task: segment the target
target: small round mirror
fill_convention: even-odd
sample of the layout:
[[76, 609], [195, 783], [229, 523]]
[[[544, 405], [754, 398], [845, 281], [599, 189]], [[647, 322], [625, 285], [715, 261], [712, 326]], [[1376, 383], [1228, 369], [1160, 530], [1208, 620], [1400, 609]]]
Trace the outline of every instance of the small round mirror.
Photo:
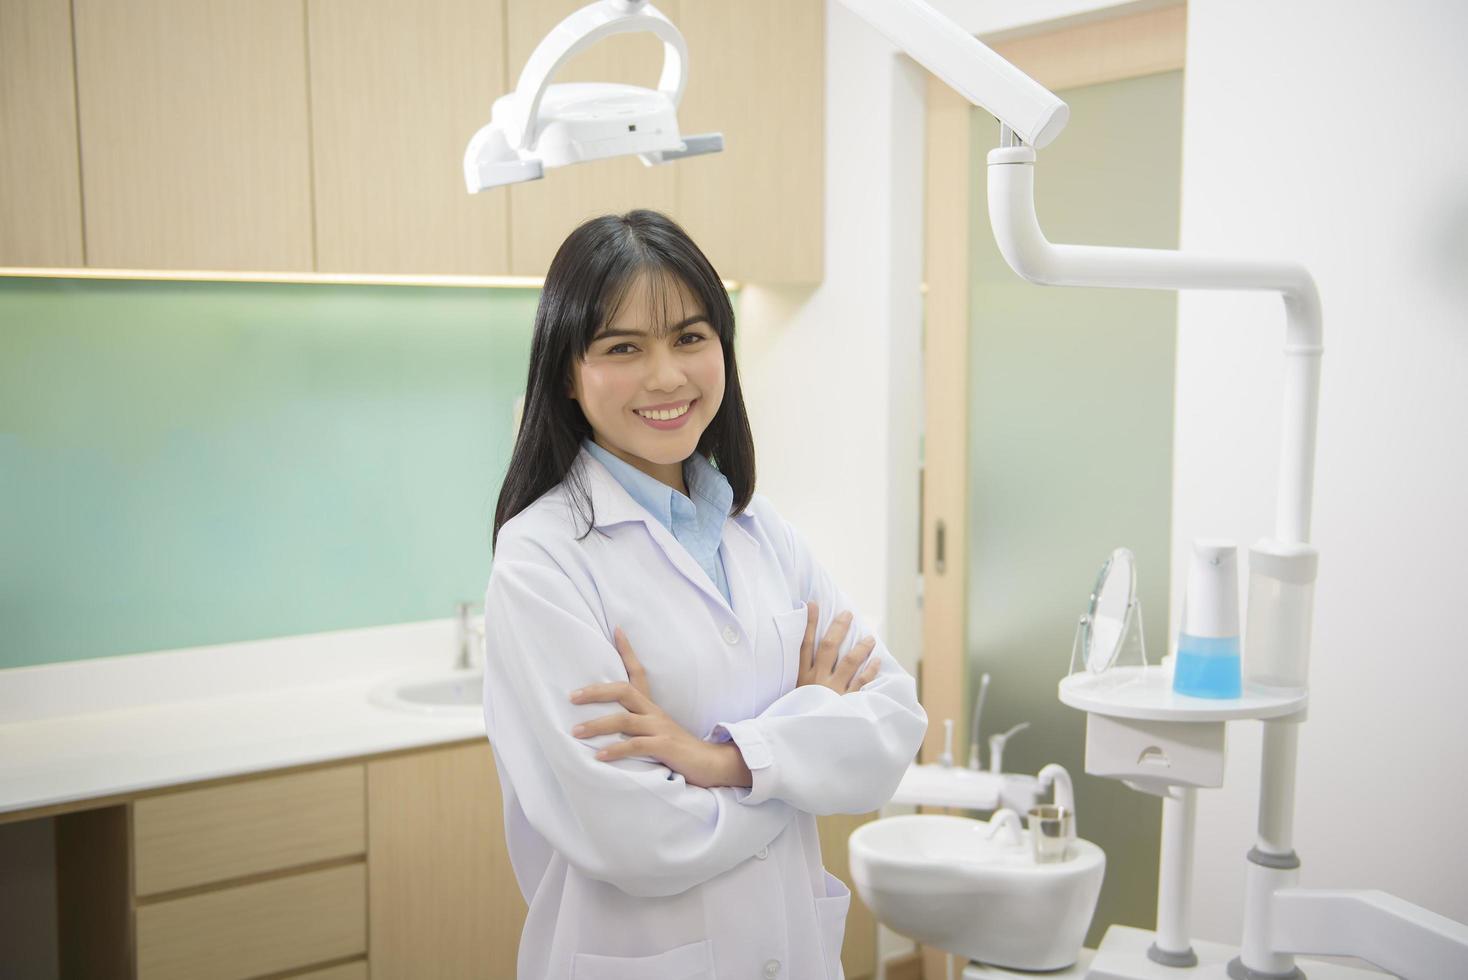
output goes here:
[[1088, 669], [1095, 675], [1110, 668], [1117, 658], [1124, 637], [1129, 611], [1135, 600], [1135, 571], [1133, 554], [1126, 548], [1116, 548], [1101, 567], [1091, 597], [1085, 621], [1083, 641], [1083, 658]]

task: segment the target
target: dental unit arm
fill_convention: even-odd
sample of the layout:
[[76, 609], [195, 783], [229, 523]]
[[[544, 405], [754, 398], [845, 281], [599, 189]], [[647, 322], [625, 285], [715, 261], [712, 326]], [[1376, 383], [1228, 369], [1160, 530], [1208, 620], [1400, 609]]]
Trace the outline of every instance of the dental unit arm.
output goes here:
[[[1038, 226], [1033, 195], [1036, 151], [1055, 139], [1069, 117], [1064, 103], [922, 0], [842, 0], [843, 4], [958, 93], [999, 119], [1001, 146], [989, 153], [988, 201], [992, 227], [1001, 253], [1018, 275], [1037, 284], [1121, 288], [1265, 290], [1281, 293], [1285, 309], [1285, 383], [1274, 540], [1260, 545], [1280, 552], [1309, 542], [1322, 333], [1320, 300], [1311, 274], [1299, 263], [1201, 256], [1170, 250], [1051, 244]], [[1468, 975], [1468, 927], [1380, 892], [1298, 889], [1299, 860], [1293, 849], [1293, 812], [1300, 712], [1264, 719], [1257, 840], [1248, 856], [1242, 948], [1227, 970], [1229, 977], [1251, 980], [1298, 978], [1293, 954], [1355, 955], [1411, 980]], [[1092, 967], [1092, 976], [1140, 977], [1155, 975], [1156, 963], [1182, 968], [1197, 962], [1187, 937], [1195, 792], [1190, 786], [1162, 790], [1164, 821], [1157, 938], [1146, 959], [1114, 973], [1100, 970], [1105, 941]], [[1309, 609], [1293, 609], [1294, 618], [1308, 620]], [[1306, 662], [1309, 648], [1297, 651], [1300, 663]]]

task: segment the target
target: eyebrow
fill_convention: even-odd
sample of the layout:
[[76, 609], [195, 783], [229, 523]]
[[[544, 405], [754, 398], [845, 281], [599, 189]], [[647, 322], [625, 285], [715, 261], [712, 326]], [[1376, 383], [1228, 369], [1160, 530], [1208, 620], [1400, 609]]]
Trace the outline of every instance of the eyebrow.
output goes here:
[[[594, 337], [592, 341], [598, 341], [609, 337], [632, 336], [639, 337], [648, 335], [646, 330], [615, 329], [605, 328]], [[707, 315], [699, 313], [689, 317], [669, 328], [665, 333], [674, 333], [699, 322], [709, 323]]]

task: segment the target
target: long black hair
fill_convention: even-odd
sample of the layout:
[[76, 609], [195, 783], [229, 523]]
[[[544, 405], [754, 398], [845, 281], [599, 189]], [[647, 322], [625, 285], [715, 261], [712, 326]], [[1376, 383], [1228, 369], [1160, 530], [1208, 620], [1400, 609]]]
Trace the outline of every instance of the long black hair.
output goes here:
[[725, 369], [725, 391], [720, 407], [695, 448], [717, 465], [733, 489], [732, 514], [742, 513], [752, 497], [755, 484], [755, 459], [752, 435], [740, 388], [734, 352], [735, 319], [728, 294], [709, 260], [678, 224], [659, 212], [636, 209], [623, 215], [607, 215], [589, 220], [574, 230], [557, 251], [546, 277], [536, 313], [522, 420], [496, 508], [491, 544], [494, 548], [501, 526], [570, 475], [572, 497], [590, 532], [595, 520], [590, 495], [571, 468], [581, 444], [593, 432], [578, 403], [567, 395], [575, 360], [584, 360], [590, 342], [601, 326], [612, 319], [639, 275], [650, 274], [654, 289], [671, 277], [682, 283], [702, 305], [722, 346]]

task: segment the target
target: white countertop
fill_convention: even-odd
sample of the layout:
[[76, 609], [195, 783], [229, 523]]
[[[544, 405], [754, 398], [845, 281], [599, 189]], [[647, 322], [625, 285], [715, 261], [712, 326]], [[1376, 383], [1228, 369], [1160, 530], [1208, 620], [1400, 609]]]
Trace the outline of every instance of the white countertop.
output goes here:
[[371, 704], [368, 694], [376, 686], [395, 676], [443, 674], [455, 660], [455, 622], [438, 621], [0, 670], [0, 814], [98, 798], [132, 794], [168, 786], [484, 737], [483, 716], [476, 710], [446, 715], [415, 714]]

